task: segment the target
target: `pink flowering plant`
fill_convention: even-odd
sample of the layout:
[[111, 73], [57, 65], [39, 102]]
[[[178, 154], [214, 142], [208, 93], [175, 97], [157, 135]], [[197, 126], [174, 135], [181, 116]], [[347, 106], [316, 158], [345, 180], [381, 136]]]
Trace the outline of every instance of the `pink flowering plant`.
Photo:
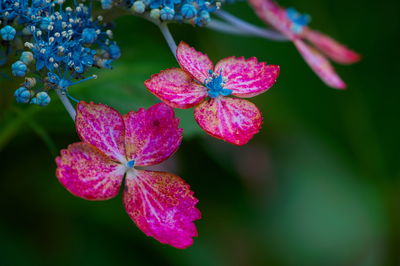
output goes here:
[[[293, 8], [284, 9], [272, 0], [249, 0], [249, 2], [258, 16], [266, 23], [270, 25], [292, 41], [306, 62], [321, 79], [329, 86], [333, 88], [342, 89], [346, 88], [346, 84], [338, 75], [326, 57], [338, 63], [345, 64], [351, 64], [360, 60], [360, 55], [334, 40], [330, 37], [309, 28], [308, 25], [311, 19], [309, 15], [299, 13]], [[309, 41], [315, 47], [311, 47], [303, 41]]]
[[143, 109], [123, 115], [110, 107], [100, 104], [80, 102], [77, 107], [76, 128], [82, 142], [72, 144], [65, 150], [61, 150], [61, 156], [56, 158], [57, 166], [56, 176], [64, 187], [74, 195], [89, 200], [105, 200], [113, 198], [119, 193], [122, 183], [124, 182], [123, 202], [127, 213], [139, 228], [146, 234], [153, 237], [162, 243], [168, 244], [178, 248], [185, 248], [193, 243], [193, 237], [198, 235], [193, 221], [200, 218], [200, 212], [195, 206], [198, 201], [194, 196], [188, 185], [179, 177], [170, 173], [142, 170], [143, 167], [159, 164], [171, 156], [180, 146], [182, 139], [182, 131], [179, 127], [179, 119], [175, 118], [173, 109], [162, 103], [154, 105], [147, 110]]
[[[260, 94], [266, 91], [274, 85], [279, 74], [279, 66], [259, 62], [254, 57], [247, 60], [243, 58], [229, 57], [221, 60], [214, 66], [208, 56], [181, 42], [177, 49], [176, 56], [181, 68], [174, 68], [165, 70], [153, 76], [145, 82], [146, 87], [155, 95], [170, 106], [178, 108], [190, 108], [195, 106], [194, 116], [200, 127], [210, 135], [236, 145], [244, 145], [260, 130], [262, 123], [262, 115], [258, 108], [252, 103], [241, 98], [249, 98]], [[232, 95], [240, 98], [228, 97]]]
[[[279, 65], [263, 63], [255, 57], [248, 58], [232, 56], [220, 60], [214, 65], [207, 55], [194, 49], [183, 41], [177, 45], [168, 27], [169, 23], [178, 22], [234, 34], [256, 36], [276, 41], [292, 41], [305, 60], [321, 79], [330, 87], [342, 89], [346, 86], [331, 65], [328, 59], [344, 64], [350, 64], [360, 60], [360, 56], [327, 36], [308, 28], [309, 16], [300, 14], [293, 9], [284, 9], [271, 0], [248, 0], [256, 14], [274, 29], [266, 29], [255, 26], [221, 10], [222, 5], [233, 1], [221, 1], [179, 0], [175, 1], [143, 0], [100, 0], [97, 6], [105, 16], [93, 16], [96, 3], [74, 0], [72, 6], [65, 0], [0, 0], [0, 67], [7, 66], [11, 75], [21, 84], [14, 94], [17, 102], [45, 106], [50, 104], [52, 92], [59, 98], [73, 120], [81, 142], [69, 145], [56, 159], [56, 175], [61, 184], [75, 196], [92, 201], [106, 200], [116, 197], [123, 187], [123, 202], [126, 212], [141, 231], [162, 243], [178, 248], [186, 248], [193, 244], [193, 237], [198, 236], [194, 222], [202, 217], [196, 206], [198, 202], [190, 188], [181, 178], [171, 173], [146, 170], [149, 166], [156, 165], [166, 160], [176, 152], [181, 144], [183, 131], [173, 108], [187, 109], [194, 108], [194, 118], [200, 128], [213, 137], [235, 145], [245, 145], [262, 129], [263, 117], [258, 107], [247, 99], [264, 93], [275, 84], [280, 73]], [[113, 62], [121, 57], [121, 51], [114, 38], [109, 18], [115, 18], [120, 14], [137, 16], [152, 22], [159, 28], [180, 68], [168, 68], [156, 74], [148, 73], [144, 86], [163, 102], [146, 109], [140, 108], [122, 115], [116, 110], [104, 104], [89, 103], [77, 100], [69, 94], [72, 86], [98, 78], [87, 73], [93, 69], [110, 69]], [[211, 20], [211, 13], [220, 19]]]

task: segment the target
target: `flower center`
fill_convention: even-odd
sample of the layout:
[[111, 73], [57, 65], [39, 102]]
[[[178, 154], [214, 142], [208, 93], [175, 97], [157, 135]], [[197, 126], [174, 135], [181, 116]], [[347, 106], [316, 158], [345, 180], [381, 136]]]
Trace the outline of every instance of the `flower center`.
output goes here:
[[128, 161], [125, 165], [126, 167], [130, 169], [134, 167], [135, 161], [133, 160]]
[[292, 31], [297, 34], [298, 34], [302, 33], [303, 29], [310, 23], [311, 19], [310, 15], [306, 14], [302, 14], [297, 11], [296, 9], [292, 8], [287, 8], [286, 10], [286, 14], [289, 20], [293, 23], [291, 27]]
[[228, 96], [232, 94], [232, 90], [228, 89], [225, 89], [224, 86], [226, 82], [226, 78], [223, 78], [222, 73], [222, 69], [219, 75], [211, 70], [207, 72], [209, 73], [209, 77], [208, 78], [204, 80], [204, 84], [208, 89], [208, 91], [209, 97], [214, 98], [218, 97], [220, 95], [224, 96]]

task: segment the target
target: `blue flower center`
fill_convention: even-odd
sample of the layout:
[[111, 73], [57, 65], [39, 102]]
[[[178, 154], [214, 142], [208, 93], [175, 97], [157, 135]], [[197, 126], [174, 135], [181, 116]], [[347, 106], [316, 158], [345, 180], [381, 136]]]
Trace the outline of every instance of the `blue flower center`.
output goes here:
[[127, 168], [133, 168], [135, 163], [135, 161], [133, 160], [131, 160], [127, 162], [126, 165]]
[[311, 19], [310, 15], [306, 14], [302, 14], [297, 11], [296, 9], [292, 8], [287, 8], [286, 10], [286, 14], [289, 20], [293, 23], [291, 27], [292, 31], [297, 34], [299, 34], [303, 31], [304, 27], [308, 26], [309, 22], [310, 24]]
[[208, 93], [210, 98], [215, 98], [219, 96], [220, 95], [224, 96], [228, 96], [232, 94], [232, 90], [223, 88], [226, 82], [226, 78], [225, 80], [222, 75], [222, 71], [221, 70], [220, 74], [214, 73], [211, 69], [207, 72], [209, 73], [209, 78], [205, 79], [204, 84], [208, 89]]

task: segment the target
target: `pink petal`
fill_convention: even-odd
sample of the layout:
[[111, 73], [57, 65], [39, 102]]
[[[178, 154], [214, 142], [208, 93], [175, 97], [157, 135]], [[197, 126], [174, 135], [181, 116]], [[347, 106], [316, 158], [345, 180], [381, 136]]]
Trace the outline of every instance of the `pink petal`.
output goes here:
[[235, 98], [223, 97], [219, 97], [204, 102], [197, 107], [194, 112], [195, 118], [200, 127], [210, 135], [236, 145], [244, 145], [260, 130], [262, 123], [262, 114], [254, 104], [246, 100]]
[[94, 146], [90, 144], [82, 142], [69, 145], [67, 149], [61, 150], [61, 156], [57, 157], [56, 160], [57, 165], [56, 176], [66, 189], [76, 196], [89, 200], [104, 200], [112, 198], [118, 194], [126, 168], [120, 164], [114, 162], [106, 155]]
[[300, 40], [297, 40], [293, 42], [307, 63], [320, 78], [329, 86], [333, 88], [341, 89], [345, 89], [346, 85], [337, 74], [332, 66], [328, 60], [314, 48], [310, 47]]
[[151, 79], [145, 81], [145, 85], [149, 90], [153, 94], [169, 105], [175, 108], [190, 108], [196, 105], [202, 101], [207, 95], [207, 88], [193, 81], [192, 77], [180, 68], [174, 68], [172, 69], [168, 69], [161, 72], [152, 76]]
[[176, 57], [179, 63], [182, 68], [191, 75], [198, 81], [202, 83], [209, 76], [208, 71], [213, 69], [213, 64], [207, 55], [197, 51], [184, 42], [182, 42], [178, 45]]
[[157, 164], [165, 160], [173, 154], [178, 148], [182, 140], [182, 135], [183, 129], [178, 128], [179, 124], [179, 119], [175, 118], [174, 109], [163, 103], [159, 103], [149, 108], [148, 110], [140, 109], [136, 112], [130, 112], [124, 116], [124, 118], [126, 129], [126, 136], [125, 140], [128, 160], [135, 160], [135, 165], [144, 166]]
[[335, 40], [328, 36], [323, 34], [316, 31], [311, 30], [307, 29], [304, 34], [305, 38], [314, 44], [319, 50], [325, 54], [330, 58], [335, 61], [339, 63], [346, 64], [351, 64], [356, 62], [360, 60], [361, 56], [357, 53], [349, 49], [345, 46], [339, 43]]
[[292, 31], [293, 22], [288, 19], [286, 12], [286, 10], [279, 6], [275, 1], [269, 0], [249, 0], [249, 2], [256, 14], [267, 24], [269, 24], [276, 29], [289, 38], [294, 39], [298, 37], [298, 35]]
[[125, 161], [124, 133], [125, 129], [123, 119], [119, 112], [112, 108], [102, 104], [87, 103], [82, 101], [77, 106], [76, 127], [78, 134], [82, 140], [95, 146], [113, 159], [121, 162]]
[[198, 201], [194, 196], [189, 186], [179, 177], [169, 173], [138, 170], [133, 171], [129, 171], [127, 175], [125, 191], [123, 197], [124, 205], [127, 212], [130, 217], [140, 229], [147, 235], [153, 237], [161, 243], [168, 244], [177, 248], [186, 248], [193, 244], [193, 237], [197, 237], [197, 231], [193, 221], [200, 219], [201, 215], [199, 210], [195, 206]]
[[274, 85], [279, 74], [279, 66], [275, 65], [268, 65], [263, 62], [258, 62], [255, 56], [246, 60], [242, 57], [238, 58], [234, 57], [229, 57], [219, 61], [216, 65], [215, 72], [219, 74], [221, 70], [224, 78], [227, 78], [227, 82], [224, 88], [232, 90], [232, 94], [239, 97], [252, 97], [264, 92]]

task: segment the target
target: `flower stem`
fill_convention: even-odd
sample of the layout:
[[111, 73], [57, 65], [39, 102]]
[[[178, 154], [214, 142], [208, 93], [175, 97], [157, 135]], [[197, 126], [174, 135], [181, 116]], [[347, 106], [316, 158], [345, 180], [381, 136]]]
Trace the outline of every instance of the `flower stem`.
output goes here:
[[65, 93], [64, 93], [58, 89], [57, 88], [56, 92], [61, 101], [69, 114], [71, 117], [73, 121], [75, 121], [76, 113], [75, 109], [69, 100]]
[[228, 22], [233, 26], [237, 27], [241, 30], [253, 35], [259, 36], [264, 38], [276, 41], [288, 41], [288, 38], [277, 32], [272, 30], [268, 30], [254, 25], [247, 22], [238, 18], [227, 12], [221, 10], [214, 13], [218, 16]]
[[176, 54], [177, 46], [170, 31], [169, 30], [167, 23], [163, 22], [164, 23], [159, 23], [158, 25], [169, 47], [171, 51], [174, 55], [176, 58]]
[[247, 31], [244, 31], [239, 28], [227, 23], [221, 21], [215, 20], [211, 20], [207, 25], [208, 28], [219, 31], [225, 33], [237, 35], [251, 36], [255, 35]]

